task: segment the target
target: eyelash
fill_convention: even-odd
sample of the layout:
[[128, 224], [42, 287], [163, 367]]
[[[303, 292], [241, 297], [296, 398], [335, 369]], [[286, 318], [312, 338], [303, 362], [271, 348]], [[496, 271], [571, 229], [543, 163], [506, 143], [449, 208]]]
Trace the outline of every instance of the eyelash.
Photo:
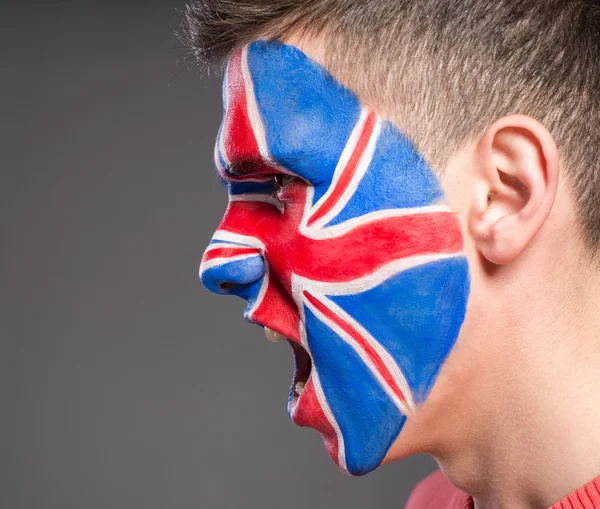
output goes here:
[[[245, 162], [243, 163], [237, 163], [226, 169], [226, 173], [235, 179], [237, 177], [242, 177], [249, 176], [256, 171], [256, 169], [260, 167], [260, 164], [251, 162]], [[274, 194], [279, 195], [289, 184], [298, 179], [295, 176], [278, 173], [276, 174], [263, 174], [262, 177], [271, 177], [274, 188]]]
[[[234, 163], [226, 172], [235, 177], [241, 177], [249, 175], [255, 172], [261, 165], [259, 162], [247, 161], [242, 163]], [[278, 192], [291, 182], [296, 177], [282, 174], [273, 174], [272, 177], [276, 192]]]

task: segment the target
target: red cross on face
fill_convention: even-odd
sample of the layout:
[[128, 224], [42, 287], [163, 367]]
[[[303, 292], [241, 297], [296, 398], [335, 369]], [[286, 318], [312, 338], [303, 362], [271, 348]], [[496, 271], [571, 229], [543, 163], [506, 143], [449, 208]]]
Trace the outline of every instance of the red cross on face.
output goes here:
[[278, 329], [285, 328], [284, 335], [298, 339], [297, 322], [298, 312], [293, 303], [292, 275], [314, 281], [343, 284], [366, 277], [391, 262], [422, 253], [454, 253], [461, 248], [461, 235], [449, 236], [448, 231], [454, 227], [456, 219], [445, 211], [434, 215], [391, 214], [358, 224], [351, 229], [346, 225], [339, 227], [314, 228], [306, 225], [321, 212], [318, 208], [310, 213], [311, 192], [309, 184], [297, 180], [281, 191], [277, 198], [283, 205], [283, 213], [274, 205], [260, 201], [236, 199], [230, 203], [215, 236], [218, 240], [235, 239], [246, 247], [229, 247], [229, 251], [209, 249], [203, 257], [203, 263], [215, 259], [258, 252], [269, 267], [269, 280], [262, 300], [249, 317], [253, 321], [264, 324], [268, 315], [295, 317], [289, 325], [278, 324]]

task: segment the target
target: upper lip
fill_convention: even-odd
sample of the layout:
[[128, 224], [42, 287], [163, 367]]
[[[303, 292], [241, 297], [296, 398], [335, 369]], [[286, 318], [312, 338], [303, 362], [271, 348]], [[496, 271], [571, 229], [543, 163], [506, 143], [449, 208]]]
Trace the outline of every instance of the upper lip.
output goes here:
[[277, 325], [276, 324], [256, 322], [257, 324], [270, 329], [286, 337], [290, 340], [302, 346], [300, 338], [297, 331], [294, 331], [294, 335], [290, 335], [290, 330], [284, 330], [284, 328]]

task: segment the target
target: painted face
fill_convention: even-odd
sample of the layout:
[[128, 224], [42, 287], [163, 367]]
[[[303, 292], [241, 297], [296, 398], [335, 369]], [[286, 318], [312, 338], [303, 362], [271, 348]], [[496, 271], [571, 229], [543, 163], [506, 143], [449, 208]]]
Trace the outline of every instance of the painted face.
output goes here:
[[347, 474], [362, 475], [379, 466], [407, 419], [427, 397], [443, 363], [455, 343], [465, 312], [470, 284], [459, 222], [444, 202], [439, 182], [409, 140], [391, 124], [363, 105], [352, 92], [341, 86], [324, 68], [293, 47], [276, 42], [257, 41], [237, 51], [229, 61], [224, 84], [224, 116], [214, 153], [219, 176], [229, 190], [229, 204], [223, 219], [203, 257], [200, 272], [203, 284], [215, 293], [236, 295], [247, 300], [246, 319], [287, 336], [295, 354], [295, 371], [287, 410], [296, 425], [313, 427], [322, 434], [329, 455]]

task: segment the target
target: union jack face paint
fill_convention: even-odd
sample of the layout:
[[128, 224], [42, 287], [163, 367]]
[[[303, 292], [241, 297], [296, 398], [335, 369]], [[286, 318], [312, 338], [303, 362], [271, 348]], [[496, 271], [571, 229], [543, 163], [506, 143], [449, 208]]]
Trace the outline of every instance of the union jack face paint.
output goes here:
[[365, 106], [322, 67], [295, 48], [276, 42], [257, 41], [236, 51], [228, 63], [224, 84], [224, 116], [214, 152], [218, 175], [228, 188], [229, 206], [201, 261], [200, 277], [210, 291], [246, 298], [245, 318], [289, 337], [296, 355], [297, 373], [305, 384], [299, 395], [292, 385], [288, 411], [296, 425], [313, 427], [322, 434], [328, 453], [340, 468], [351, 475], [362, 475], [379, 466], [407, 419], [428, 396], [440, 369], [456, 341], [464, 317], [469, 290], [469, 277], [459, 221], [447, 206], [437, 178], [406, 136]]

